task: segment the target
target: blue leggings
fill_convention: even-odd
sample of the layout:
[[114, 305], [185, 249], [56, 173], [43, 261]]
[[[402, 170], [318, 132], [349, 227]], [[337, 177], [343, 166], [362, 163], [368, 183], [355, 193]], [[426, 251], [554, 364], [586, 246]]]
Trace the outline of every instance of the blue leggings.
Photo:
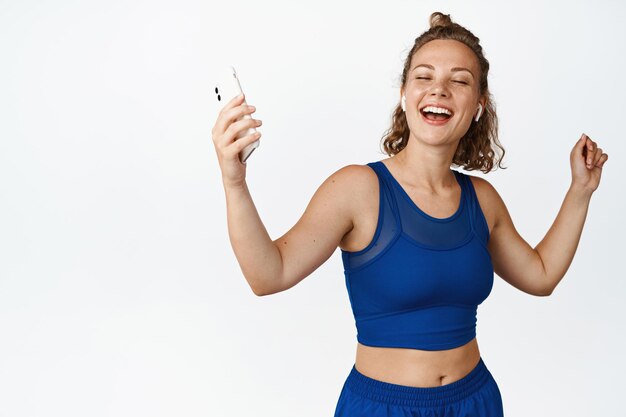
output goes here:
[[503, 417], [503, 404], [500, 392], [496, 382], [481, 357], [474, 369], [461, 379], [442, 386], [432, 387], [414, 387], [389, 383], [371, 378], [362, 374], [353, 366], [342, 389], [333, 417]]

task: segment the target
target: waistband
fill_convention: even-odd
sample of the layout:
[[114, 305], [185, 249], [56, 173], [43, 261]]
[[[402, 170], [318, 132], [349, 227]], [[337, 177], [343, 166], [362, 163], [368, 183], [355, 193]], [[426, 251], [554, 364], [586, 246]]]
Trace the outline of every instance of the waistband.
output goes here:
[[481, 356], [478, 363], [472, 371], [461, 379], [442, 386], [432, 387], [416, 387], [394, 384], [374, 379], [362, 374], [353, 366], [346, 381], [346, 385], [353, 393], [373, 400], [390, 404], [418, 407], [428, 407], [445, 405], [469, 397], [487, 383], [491, 375]]

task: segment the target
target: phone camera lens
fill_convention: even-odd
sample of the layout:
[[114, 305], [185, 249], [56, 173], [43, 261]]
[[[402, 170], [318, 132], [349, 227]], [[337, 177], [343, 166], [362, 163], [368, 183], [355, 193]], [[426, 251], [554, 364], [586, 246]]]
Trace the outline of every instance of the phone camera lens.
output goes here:
[[218, 94], [217, 98], [219, 102], [220, 100], [221, 102], [221, 96]]
[[218, 88], [216, 86], [215, 88], [215, 93], [218, 94], [219, 92]]

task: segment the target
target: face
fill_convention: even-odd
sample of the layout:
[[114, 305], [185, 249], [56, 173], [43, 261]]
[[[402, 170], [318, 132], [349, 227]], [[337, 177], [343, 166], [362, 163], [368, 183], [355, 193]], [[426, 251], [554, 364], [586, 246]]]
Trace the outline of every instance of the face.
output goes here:
[[[406, 117], [412, 136], [431, 142], [454, 142], [459, 140], [468, 130], [477, 112], [479, 101], [483, 106], [484, 115], [484, 100], [479, 100], [479, 64], [477, 58], [471, 49], [461, 42], [453, 40], [433, 40], [422, 46], [413, 56], [404, 88], [400, 94], [406, 94]], [[421, 111], [425, 106], [435, 104], [447, 108], [452, 112], [452, 116], [443, 121], [429, 121]]]

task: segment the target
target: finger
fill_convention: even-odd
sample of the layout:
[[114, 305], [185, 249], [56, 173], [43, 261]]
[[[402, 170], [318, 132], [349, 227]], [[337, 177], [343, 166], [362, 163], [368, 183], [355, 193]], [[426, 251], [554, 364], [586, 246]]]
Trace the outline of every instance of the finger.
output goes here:
[[223, 114], [220, 115], [216, 124], [216, 126], [219, 132], [225, 132], [227, 129], [233, 122], [246, 114], [250, 114], [256, 111], [255, 106], [244, 104], [240, 104], [230, 109]]
[[242, 103], [241, 105], [235, 107], [227, 112], [225, 117], [231, 122], [232, 122], [247, 114], [250, 114], [256, 111], [256, 107], [252, 105], [246, 103]]
[[587, 143], [588, 137], [583, 133], [572, 150], [572, 155], [577, 158], [581, 158], [582, 159], [584, 164], [586, 164], [587, 152]]
[[586, 147], [587, 151], [586, 154], [586, 163], [589, 168], [593, 165], [593, 161], [595, 153], [594, 149], [595, 145], [595, 143], [590, 139], [587, 140]]
[[592, 166], [596, 166], [598, 161], [599, 161], [603, 154], [601, 148], [597, 148], [594, 154], [593, 160], [592, 162]]
[[224, 131], [227, 123], [224, 119], [224, 115], [233, 108], [240, 105], [245, 99], [245, 94], [241, 94], [231, 99], [228, 103], [219, 110], [218, 116], [213, 128], [212, 133], [214, 134], [218, 134]]
[[236, 106], [237, 106], [244, 102], [245, 96], [244, 94], [239, 94], [241, 95], [236, 96], [233, 98], [222, 108], [221, 113], [225, 112]]
[[228, 147], [228, 151], [229, 155], [233, 158], [237, 157], [238, 153], [250, 144], [254, 142], [260, 138], [262, 134], [261, 132], [255, 132], [251, 134], [244, 136], [233, 143]]
[[237, 135], [249, 128], [255, 128], [260, 126], [260, 120], [255, 119], [251, 118], [245, 118], [230, 125], [224, 134], [224, 140], [227, 145], [239, 139], [235, 139]]
[[577, 142], [572, 151], [572, 154], [575, 154], [578, 158], [579, 156], [577, 155], [582, 155], [584, 161], [586, 154], [586, 150], [587, 136], [583, 133]]
[[602, 168], [604, 164], [608, 159], [608, 154], [602, 154], [602, 155], [600, 158], [600, 159], [596, 165], [597, 167]]
[[597, 144], [589, 138], [588, 137], [587, 144], [587, 148], [589, 152], [594, 152], [594, 150], [597, 146]]

